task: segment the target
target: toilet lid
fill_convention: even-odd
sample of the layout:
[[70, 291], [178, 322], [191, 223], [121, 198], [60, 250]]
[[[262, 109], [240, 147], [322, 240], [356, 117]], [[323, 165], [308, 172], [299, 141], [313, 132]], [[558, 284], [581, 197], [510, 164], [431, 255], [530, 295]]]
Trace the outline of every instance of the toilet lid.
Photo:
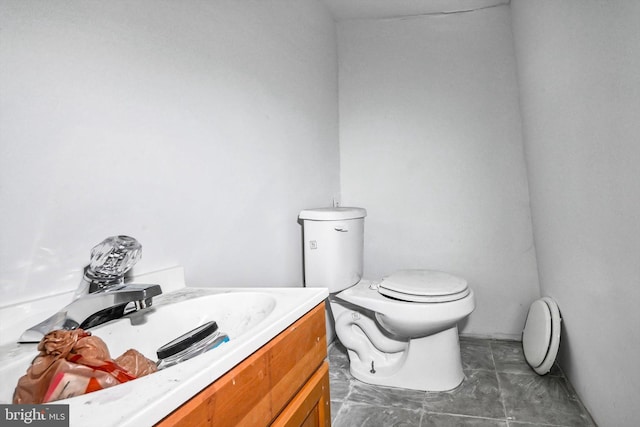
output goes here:
[[470, 292], [466, 280], [460, 278], [443, 272], [428, 270], [402, 270], [385, 277], [379, 285], [378, 291], [383, 295], [405, 301], [412, 302], [445, 302], [457, 300], [466, 297]]
[[522, 336], [522, 342], [524, 354], [528, 364], [539, 374], [543, 375], [549, 372], [555, 361], [559, 347], [561, 330], [561, 319], [559, 309], [555, 301], [548, 297], [543, 297], [532, 304], [529, 310]]

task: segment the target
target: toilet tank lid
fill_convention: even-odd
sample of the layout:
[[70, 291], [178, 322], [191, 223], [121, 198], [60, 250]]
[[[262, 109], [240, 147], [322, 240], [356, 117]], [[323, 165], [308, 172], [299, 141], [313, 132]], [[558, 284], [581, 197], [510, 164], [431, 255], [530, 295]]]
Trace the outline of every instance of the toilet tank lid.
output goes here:
[[328, 207], [324, 208], [305, 209], [299, 213], [299, 218], [305, 220], [327, 221], [338, 220], [342, 220], [364, 218], [367, 214], [366, 209], [357, 207]]

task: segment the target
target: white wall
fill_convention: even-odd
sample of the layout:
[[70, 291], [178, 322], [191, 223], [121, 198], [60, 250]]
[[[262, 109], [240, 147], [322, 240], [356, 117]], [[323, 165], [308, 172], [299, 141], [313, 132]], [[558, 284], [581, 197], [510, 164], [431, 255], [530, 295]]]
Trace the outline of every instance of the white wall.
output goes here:
[[0, 300], [3, 305], [37, 296], [75, 289], [92, 246], [111, 234], [132, 234], [143, 244], [143, 258], [136, 268], [137, 273], [183, 264], [190, 285], [267, 285], [298, 286], [302, 283], [301, 232], [296, 216], [302, 208], [328, 204], [339, 191], [336, 52], [335, 27], [325, 7], [313, 0], [225, 1], [51, 1], [18, 0], [0, 2]]
[[521, 94], [526, 152], [530, 181], [534, 229], [542, 292], [553, 297], [559, 304], [563, 318], [561, 365], [598, 424], [602, 426], [637, 426], [637, 405], [640, 394], [640, 371], [638, 364], [640, 345], [640, 201], [640, 2], [587, 0], [545, 1], [513, 0], [512, 7]]
[[387, 0], [321, 0], [327, 5], [333, 16], [339, 20], [348, 19], [369, 19], [392, 18], [414, 16], [430, 14], [442, 14], [456, 12], [476, 10], [504, 4], [508, 4], [510, 0], [395, 0], [391, 1]]
[[365, 228], [365, 275], [374, 279], [402, 268], [427, 268], [443, 270], [466, 278], [476, 294], [477, 308], [461, 332], [472, 335], [519, 338], [529, 304], [539, 296], [535, 255], [532, 238], [529, 200], [521, 132], [515, 61], [508, 6], [502, 6], [468, 13], [379, 20], [346, 20], [338, 24], [339, 55], [341, 184], [343, 204], [365, 207], [368, 211]]

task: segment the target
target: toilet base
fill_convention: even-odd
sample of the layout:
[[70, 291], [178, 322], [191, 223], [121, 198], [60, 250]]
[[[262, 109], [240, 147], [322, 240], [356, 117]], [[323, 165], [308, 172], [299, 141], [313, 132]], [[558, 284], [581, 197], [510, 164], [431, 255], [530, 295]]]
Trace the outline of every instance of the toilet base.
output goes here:
[[374, 363], [360, 360], [353, 352], [349, 351], [351, 373], [356, 379], [369, 384], [427, 391], [445, 391], [453, 389], [460, 385], [464, 378], [461, 359], [457, 325], [441, 332], [421, 338], [411, 339], [406, 350], [394, 357], [389, 358], [388, 363], [382, 362]]

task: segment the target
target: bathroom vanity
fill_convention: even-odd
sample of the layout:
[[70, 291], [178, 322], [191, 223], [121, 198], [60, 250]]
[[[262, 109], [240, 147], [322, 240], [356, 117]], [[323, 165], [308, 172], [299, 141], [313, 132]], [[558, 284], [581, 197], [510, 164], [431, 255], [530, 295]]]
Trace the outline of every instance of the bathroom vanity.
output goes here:
[[158, 427], [181, 426], [253, 426], [330, 426], [330, 410], [328, 364], [325, 359], [327, 354], [324, 303], [321, 303], [246, 359], [158, 423]]
[[[297, 426], [330, 426], [329, 398], [324, 301], [328, 295], [327, 289], [293, 288], [208, 288], [176, 287], [160, 282], [165, 293], [154, 299], [153, 308], [97, 326], [90, 331], [104, 340], [113, 355], [121, 354], [129, 348], [134, 348], [150, 358], [155, 356], [156, 349], [197, 326], [214, 320], [231, 340], [208, 352], [150, 375], [109, 388], [56, 402], [69, 405], [70, 426], [119, 427], [191, 425], [198, 426], [260, 426], [264, 425]], [[13, 319], [21, 319], [20, 313], [35, 312], [33, 302], [0, 311], [0, 370], [0, 403], [11, 403], [13, 389], [37, 353], [36, 344], [16, 344], [19, 333], [39, 318], [47, 318], [52, 313], [38, 312], [36, 318], [24, 320], [22, 324], [12, 326]], [[43, 301], [44, 308], [65, 306], [57, 302]]]

